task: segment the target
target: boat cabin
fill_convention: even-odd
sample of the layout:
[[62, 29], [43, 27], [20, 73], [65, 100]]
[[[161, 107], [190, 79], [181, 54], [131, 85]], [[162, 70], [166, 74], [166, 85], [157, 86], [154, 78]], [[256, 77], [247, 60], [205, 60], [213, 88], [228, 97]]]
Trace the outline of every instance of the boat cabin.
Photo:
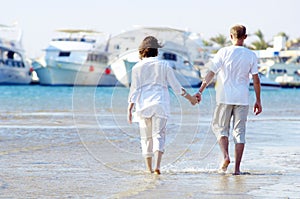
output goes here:
[[0, 65], [4, 65], [12, 67], [20, 67], [24, 68], [25, 66], [23, 62], [22, 56], [19, 53], [6, 48], [0, 47]]

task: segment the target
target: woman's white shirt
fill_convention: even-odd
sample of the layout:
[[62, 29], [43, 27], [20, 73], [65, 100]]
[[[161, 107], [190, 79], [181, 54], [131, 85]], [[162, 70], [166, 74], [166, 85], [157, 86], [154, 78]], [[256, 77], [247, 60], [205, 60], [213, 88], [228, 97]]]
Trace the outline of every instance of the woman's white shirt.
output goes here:
[[144, 58], [133, 67], [132, 72], [132, 77], [130, 90], [128, 100], [129, 103], [136, 103], [136, 115], [139, 117], [149, 118], [155, 114], [160, 117], [168, 117], [170, 113], [170, 96], [168, 88], [170, 86], [175, 94], [182, 94], [182, 87], [175, 75], [173, 70], [170, 65], [168, 61], [161, 60], [156, 57], [152, 57], [148, 58]]

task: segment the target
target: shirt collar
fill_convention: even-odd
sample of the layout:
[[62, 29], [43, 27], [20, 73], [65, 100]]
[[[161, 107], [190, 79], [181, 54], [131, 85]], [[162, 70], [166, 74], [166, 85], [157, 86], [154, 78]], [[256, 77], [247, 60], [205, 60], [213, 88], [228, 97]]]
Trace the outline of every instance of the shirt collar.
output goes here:
[[158, 57], [147, 57], [142, 59], [144, 60], [142, 61], [147, 61], [158, 60]]

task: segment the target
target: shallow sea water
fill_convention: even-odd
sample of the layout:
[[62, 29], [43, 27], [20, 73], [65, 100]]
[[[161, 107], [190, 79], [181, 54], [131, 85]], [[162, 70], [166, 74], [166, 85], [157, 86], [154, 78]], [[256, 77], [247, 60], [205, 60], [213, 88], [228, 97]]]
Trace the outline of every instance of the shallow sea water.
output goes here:
[[[262, 92], [263, 114], [256, 116], [249, 112], [247, 127], [247, 142], [241, 166], [246, 175], [233, 176], [234, 155], [232, 138], [230, 141], [230, 149], [231, 163], [226, 174], [217, 173], [221, 159], [221, 155], [215, 138], [209, 129], [214, 105], [214, 89], [208, 89], [204, 94], [202, 103], [194, 107], [180, 97], [172, 96], [172, 115], [168, 123], [168, 127], [166, 151], [162, 163], [162, 175], [158, 176], [144, 172], [144, 161], [141, 154], [137, 124], [129, 125], [126, 121], [126, 113], [128, 89], [120, 87], [52, 87], [33, 85], [29, 86], [0, 86], [0, 109], [0, 198], [300, 198], [300, 149], [299, 145], [300, 135], [300, 110], [299, 105], [300, 89], [284, 89]], [[254, 95], [253, 90], [250, 97], [252, 110]], [[188, 89], [192, 93], [196, 90]]]

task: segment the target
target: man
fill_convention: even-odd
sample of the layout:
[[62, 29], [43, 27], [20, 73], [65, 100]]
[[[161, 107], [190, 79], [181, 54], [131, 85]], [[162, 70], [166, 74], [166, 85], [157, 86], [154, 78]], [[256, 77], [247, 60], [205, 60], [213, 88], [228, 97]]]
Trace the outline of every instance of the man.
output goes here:
[[257, 115], [262, 112], [262, 108], [260, 96], [260, 82], [258, 74], [257, 58], [254, 52], [244, 47], [244, 40], [247, 38], [246, 29], [243, 25], [235, 25], [230, 30], [230, 35], [232, 46], [221, 48], [212, 60], [212, 64], [208, 73], [204, 79], [198, 93], [194, 95], [201, 101], [201, 94], [215, 75], [217, 75], [216, 92], [216, 105], [212, 125], [212, 129], [217, 138], [224, 159], [220, 169], [221, 172], [226, 172], [228, 166], [230, 162], [230, 158], [228, 153], [230, 122], [232, 118], [233, 124], [233, 129], [232, 133], [235, 144], [235, 164], [234, 175], [240, 175], [240, 164], [244, 150], [246, 125], [249, 106], [249, 74], [252, 75], [256, 99], [254, 106], [254, 113]]

